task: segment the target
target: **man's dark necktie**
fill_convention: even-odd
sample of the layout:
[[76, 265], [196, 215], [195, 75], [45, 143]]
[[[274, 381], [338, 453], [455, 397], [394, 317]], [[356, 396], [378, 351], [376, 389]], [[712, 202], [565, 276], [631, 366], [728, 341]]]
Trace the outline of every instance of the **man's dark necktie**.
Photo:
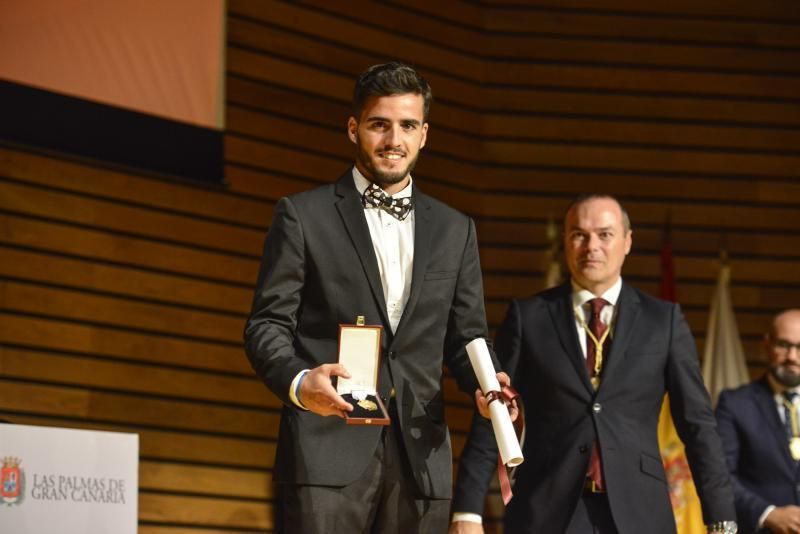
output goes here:
[[[601, 298], [596, 298], [589, 301], [591, 308], [591, 314], [588, 326], [586, 349], [587, 356], [586, 360], [588, 373], [595, 389], [599, 386], [600, 373], [606, 352], [603, 347], [607, 346], [608, 332], [608, 326], [600, 319], [600, 313], [608, 302]], [[599, 443], [595, 440], [593, 444], [587, 475], [597, 489], [604, 489]]]
[[362, 196], [362, 203], [365, 208], [369, 207], [373, 207], [384, 210], [399, 220], [405, 220], [413, 208], [413, 201], [412, 197], [395, 198], [385, 193], [378, 185], [371, 183], [364, 192]]
[[784, 415], [784, 425], [791, 455], [795, 461], [800, 461], [800, 424], [798, 421], [797, 410], [793, 400], [798, 396], [798, 393], [791, 391], [784, 391], [782, 400]]

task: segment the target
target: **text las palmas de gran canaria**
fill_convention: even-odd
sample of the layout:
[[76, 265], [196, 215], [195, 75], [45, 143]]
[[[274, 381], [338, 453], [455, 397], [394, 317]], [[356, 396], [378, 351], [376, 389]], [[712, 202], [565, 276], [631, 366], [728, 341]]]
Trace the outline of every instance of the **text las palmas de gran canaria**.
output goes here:
[[75, 502], [119, 504], [125, 504], [125, 481], [121, 479], [101, 478], [72, 476], [33, 474], [33, 483], [30, 490], [30, 497], [35, 500], [63, 501], [67, 500]]

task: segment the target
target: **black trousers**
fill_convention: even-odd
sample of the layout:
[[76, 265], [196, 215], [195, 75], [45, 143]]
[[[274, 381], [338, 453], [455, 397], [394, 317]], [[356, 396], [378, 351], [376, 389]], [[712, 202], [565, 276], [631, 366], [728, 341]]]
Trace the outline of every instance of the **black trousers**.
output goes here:
[[381, 440], [368, 467], [362, 477], [347, 486], [339, 487], [296, 485], [282, 485], [279, 489], [279, 508], [276, 512], [276, 532], [286, 534], [381, 534], [392, 533], [413, 534], [444, 533], [448, 530], [450, 500], [428, 499], [420, 496], [406, 457], [396, 423], [385, 427]]
[[606, 493], [594, 493], [584, 492], [577, 504], [565, 534], [619, 534], [614, 523]]

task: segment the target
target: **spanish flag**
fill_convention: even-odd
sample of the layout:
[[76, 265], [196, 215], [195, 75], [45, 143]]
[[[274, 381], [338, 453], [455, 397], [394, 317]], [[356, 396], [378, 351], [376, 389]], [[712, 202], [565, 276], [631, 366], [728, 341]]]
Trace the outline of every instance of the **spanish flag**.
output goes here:
[[[705, 534], [706, 530], [703, 520], [700, 502], [693, 483], [691, 473], [685, 453], [684, 446], [677, 433], [672, 419], [668, 396], [665, 396], [660, 415], [658, 431], [659, 446], [667, 477], [671, 501], [678, 534]], [[677, 303], [677, 298], [671, 245], [669, 235], [669, 223], [667, 223], [661, 254], [661, 298]]]

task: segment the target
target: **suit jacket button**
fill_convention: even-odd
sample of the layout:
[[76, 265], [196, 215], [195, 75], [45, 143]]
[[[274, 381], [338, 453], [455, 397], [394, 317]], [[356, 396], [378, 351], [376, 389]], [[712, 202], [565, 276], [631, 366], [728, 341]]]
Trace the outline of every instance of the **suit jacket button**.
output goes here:
[[602, 411], [602, 407], [600, 403], [594, 403], [592, 407], [592, 411], [596, 414], [598, 414]]
[[583, 445], [579, 447], [579, 452], [582, 453], [586, 453], [588, 449], [589, 448], [585, 445]]
[[395, 359], [396, 357], [396, 353], [395, 351], [391, 351], [389, 352], [389, 356], [391, 359]]

